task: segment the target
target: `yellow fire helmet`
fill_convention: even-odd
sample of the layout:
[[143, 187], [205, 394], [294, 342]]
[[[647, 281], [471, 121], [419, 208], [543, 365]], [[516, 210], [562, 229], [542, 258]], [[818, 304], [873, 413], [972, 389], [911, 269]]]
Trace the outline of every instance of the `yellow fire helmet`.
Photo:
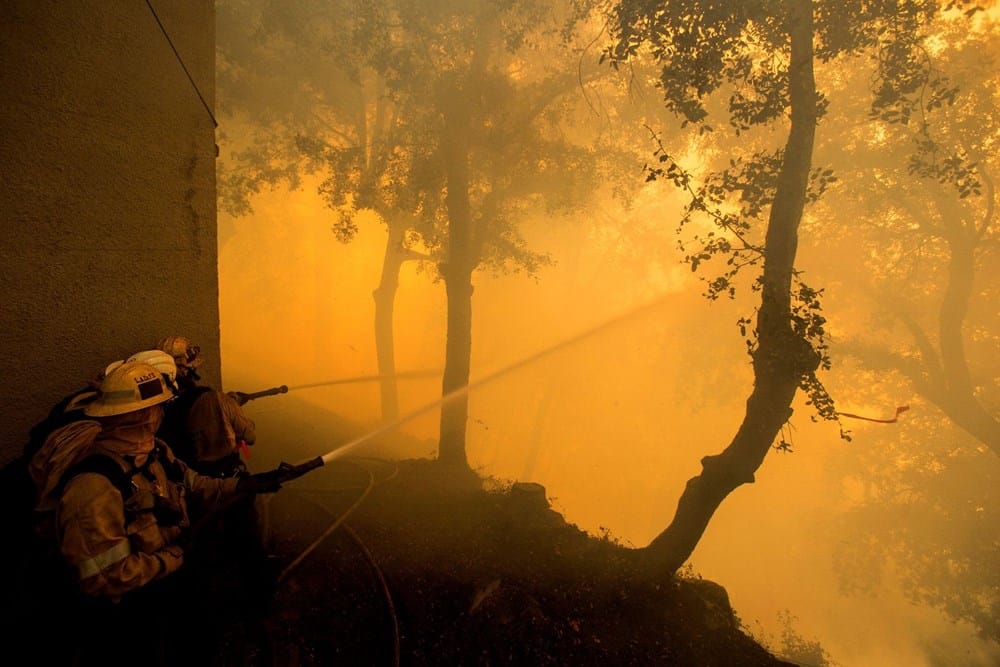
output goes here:
[[200, 347], [193, 344], [189, 338], [182, 336], [168, 336], [160, 340], [156, 347], [161, 350], [172, 356], [177, 366], [194, 369], [201, 365], [203, 359], [200, 353]]
[[159, 370], [148, 363], [138, 362], [125, 362], [110, 370], [102, 381], [96, 399], [84, 406], [83, 412], [86, 416], [97, 417], [125, 414], [163, 403], [173, 398], [174, 394], [168, 388]]

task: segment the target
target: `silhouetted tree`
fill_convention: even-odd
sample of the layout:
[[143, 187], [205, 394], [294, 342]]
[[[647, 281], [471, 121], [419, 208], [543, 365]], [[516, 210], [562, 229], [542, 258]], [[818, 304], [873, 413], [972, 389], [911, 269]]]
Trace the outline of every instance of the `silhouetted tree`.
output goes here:
[[[702, 458], [702, 474], [688, 481], [671, 524], [642, 551], [654, 563], [674, 573], [691, 554], [720, 503], [739, 485], [750, 483], [792, 413], [791, 404], [798, 388], [804, 388], [820, 417], [835, 419], [834, 404], [816, 377], [816, 370], [829, 365], [818, 291], [798, 281], [794, 264], [805, 203], [818, 199], [834, 177], [831, 171], [812, 167], [816, 126], [828, 103], [816, 88], [813, 65], [863, 51], [877, 52], [875, 77], [876, 108], [906, 113], [914, 103], [913, 93], [927, 82], [919, 57], [923, 27], [939, 9], [937, 3], [913, 1], [883, 3], [795, 0], [651, 2], [623, 0], [614, 4], [615, 45], [607, 54], [616, 65], [646, 51], [664, 66], [660, 81], [666, 105], [689, 123], [710, 131], [706, 101], [714, 92], [726, 89], [729, 124], [747, 151], [735, 152], [727, 169], [704, 177], [701, 183], [664, 148], [657, 155], [659, 164], [650, 170], [650, 178], [668, 178], [692, 195], [685, 222], [708, 215], [715, 230], [694, 237], [695, 248], [687, 257], [694, 269], [718, 256], [727, 259], [724, 271], [708, 283], [709, 297], [735, 293], [737, 275], [752, 266], [756, 271], [751, 284], [761, 295], [755, 319], [740, 320], [744, 329], [753, 328], [747, 344], [755, 376], [743, 421], [731, 443], [719, 454]], [[757, 129], [788, 122], [784, 146], [770, 149]], [[755, 222], [766, 213], [768, 217], [763, 233]]]
[[336, 217], [332, 229], [339, 242], [351, 242], [358, 231], [358, 212], [372, 210], [387, 229], [380, 281], [373, 293], [375, 304], [375, 337], [383, 419], [390, 420], [399, 415], [392, 327], [393, 307], [401, 267], [407, 261], [431, 259], [421, 235], [434, 226], [425, 219], [434, 214], [435, 203], [424, 204], [441, 184], [439, 170], [420, 152], [410, 147], [428, 144], [428, 117], [401, 113], [407, 108], [407, 86], [417, 88], [428, 83], [408, 67], [404, 48], [394, 45], [386, 15], [377, 3], [318, 2], [281, 3], [262, 1], [218, 2], [219, 86], [220, 105], [236, 125], [250, 130], [231, 140], [233, 153], [221, 162], [220, 194], [224, 207], [235, 216], [250, 212], [250, 199], [265, 186], [282, 182], [298, 188], [302, 174], [319, 173], [325, 176], [319, 190]]
[[[340, 217], [334, 229], [345, 242], [354, 236], [358, 210], [374, 210], [389, 229], [381, 282], [375, 293], [379, 374], [393, 374], [392, 306], [400, 263], [419, 256], [444, 283], [448, 308], [446, 356], [441, 392], [450, 397], [441, 408], [440, 460], [466, 466], [465, 435], [469, 399], [461, 392], [470, 379], [473, 273], [480, 269], [537, 271], [551, 259], [528, 248], [517, 227], [531, 213], [562, 215], [581, 208], [596, 192], [639, 165], [610, 141], [576, 123], [586, 108], [574, 31], [585, 24], [591, 3], [510, 2], [431, 0], [372, 3], [334, 2], [281, 3], [255, 0], [221, 4], [228, 11], [221, 24], [242, 21], [245, 28], [234, 36], [220, 29], [220, 96], [230, 93], [229, 105], [255, 128], [253, 145], [236, 155], [222, 183], [234, 212], [246, 211], [247, 199], [264, 185], [284, 181], [296, 187], [301, 173], [316, 172], [326, 175], [321, 190]], [[396, 414], [395, 388], [383, 384], [383, 418]], [[262, 79], [267, 103], [261, 108], [251, 88]], [[606, 68], [582, 73], [582, 78], [610, 77]]]

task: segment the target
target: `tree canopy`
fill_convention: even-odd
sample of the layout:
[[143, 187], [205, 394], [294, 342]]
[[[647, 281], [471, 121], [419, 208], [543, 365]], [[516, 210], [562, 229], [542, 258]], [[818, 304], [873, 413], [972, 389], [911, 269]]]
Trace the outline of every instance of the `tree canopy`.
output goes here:
[[[220, 3], [220, 23], [231, 27], [220, 34], [220, 88], [235, 119], [254, 128], [242, 147], [237, 140], [220, 186], [229, 212], [247, 213], [251, 198], [265, 186], [283, 183], [297, 188], [304, 173], [322, 174], [321, 192], [334, 214], [333, 230], [345, 243], [355, 236], [360, 210], [374, 211], [388, 231], [381, 285], [375, 290], [380, 374], [393, 374], [391, 316], [399, 265], [407, 259], [421, 259], [432, 278], [443, 280], [448, 296], [449, 330], [442, 394], [453, 394], [469, 382], [472, 275], [477, 270], [537, 272], [553, 260], [527, 246], [519, 226], [534, 216], [564, 217], [583, 210], [596, 193], [619, 193], [638, 187], [629, 175], [638, 169], [636, 153], [591, 110], [581, 87], [614, 78], [605, 68], [580, 66], [592, 3], [408, 1], [377, 3], [329, 2], [284, 3], [248, 0]], [[465, 461], [463, 398], [445, 404], [442, 419], [443, 458]], [[393, 400], [383, 401], [383, 415], [392, 410]]]
[[[677, 115], [682, 126], [696, 125], [700, 134], [727, 132], [741, 141], [729, 145], [727, 165], [701, 175], [682, 162], [676, 150], [662, 145], [648, 178], [666, 178], [691, 196], [681, 227], [700, 219], [706, 223], [691, 236], [687, 258], [694, 271], [721, 260], [724, 267], [708, 280], [708, 296], [735, 295], [737, 277], [752, 269], [748, 284], [761, 296], [755, 316], [740, 319], [754, 367], [754, 386], [747, 402], [746, 416], [731, 444], [720, 454], [702, 459], [703, 474], [689, 481], [671, 525], [646, 548], [650, 556], [672, 571], [681, 565], [694, 548], [716, 507], [736, 486], [753, 481], [755, 471], [775, 441], [784, 446], [780, 436], [797, 388], [803, 388], [820, 418], [837, 419], [835, 404], [815, 373], [829, 367], [827, 328], [820, 301], [824, 291], [805, 284], [795, 264], [799, 229], [806, 204], [818, 201], [837, 177], [830, 168], [812, 165], [818, 120], [828, 112], [829, 100], [816, 85], [815, 69], [822, 64], [864, 53], [873, 55], [871, 117], [903, 124], [919, 109], [944, 105], [954, 96], [954, 87], [927, 68], [923, 54], [928, 24], [942, 8], [935, 2], [813, 2], [798, 0], [731, 3], [711, 0], [661, 3], [624, 0], [613, 5], [615, 42], [604, 55], [616, 67], [647, 54], [662, 65], [659, 81], [666, 107]], [[966, 9], [962, 3], [951, 3], [947, 9]]]

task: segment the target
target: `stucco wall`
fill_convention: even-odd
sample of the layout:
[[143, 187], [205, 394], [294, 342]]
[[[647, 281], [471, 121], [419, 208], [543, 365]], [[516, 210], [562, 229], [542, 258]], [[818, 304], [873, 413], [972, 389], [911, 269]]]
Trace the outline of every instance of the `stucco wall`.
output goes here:
[[[0, 332], [0, 464], [19, 454], [29, 429], [60, 397], [79, 388], [108, 362], [154, 345], [161, 336], [176, 333], [191, 336], [207, 353], [203, 376], [209, 383], [219, 383], [219, 345], [214, 124], [144, 0], [5, 0], [0, 6], [0, 159], [2, 238], [0, 245], [2, 328]], [[210, 0], [151, 0], [152, 5], [209, 107], [214, 97], [214, 3]]]

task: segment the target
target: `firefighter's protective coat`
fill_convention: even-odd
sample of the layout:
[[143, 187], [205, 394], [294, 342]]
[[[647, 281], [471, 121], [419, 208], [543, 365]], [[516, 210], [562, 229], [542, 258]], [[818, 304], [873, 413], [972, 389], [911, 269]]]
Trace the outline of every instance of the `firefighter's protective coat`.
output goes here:
[[[176, 543], [189, 524], [187, 499], [196, 498], [208, 508], [236, 494], [237, 479], [217, 479], [199, 475], [174, 456], [165, 443], [153, 439], [152, 432], [160, 421], [157, 413], [154, 423], [123, 423], [105, 429], [94, 444], [94, 451], [118, 462], [124, 470], [143, 468], [132, 476], [134, 492], [126, 500], [109, 478], [99, 473], [84, 472], [73, 477], [66, 483], [57, 509], [57, 532], [60, 550], [65, 560], [76, 570], [82, 593], [118, 600], [127, 593], [176, 571], [183, 563], [183, 549]], [[169, 520], [163, 518], [164, 512], [152, 511], [158, 507], [175, 508]], [[157, 455], [150, 459], [157, 441]]]
[[220, 391], [212, 390], [203, 393], [195, 400], [186, 418], [186, 425], [191, 441], [196, 460], [200, 462], [216, 461], [237, 452], [237, 446], [240, 441], [252, 446], [256, 439], [254, 422], [246, 415], [234, 398]]

